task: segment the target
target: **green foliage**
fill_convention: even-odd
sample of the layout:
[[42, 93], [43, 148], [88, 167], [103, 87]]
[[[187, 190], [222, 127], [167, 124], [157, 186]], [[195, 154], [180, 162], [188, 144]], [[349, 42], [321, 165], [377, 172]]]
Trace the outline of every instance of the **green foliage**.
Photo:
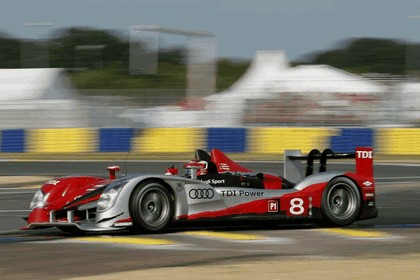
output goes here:
[[164, 63], [159, 65], [159, 75], [154, 75], [132, 76], [120, 71], [120, 66], [117, 64], [111, 64], [102, 69], [94, 69], [82, 71], [77, 71], [70, 73], [70, 75], [73, 81], [78, 88], [87, 89], [146, 89], [169, 88], [173, 89], [180, 88], [185, 88], [186, 79], [185, 76], [185, 67], [183, 66]]
[[249, 62], [235, 62], [225, 59], [218, 61], [217, 68], [218, 69], [217, 74], [217, 80], [216, 87], [218, 91], [228, 88], [230, 86], [244, 74], [250, 64]]
[[[185, 49], [171, 49], [161, 50], [158, 55], [158, 75], [143, 75], [135, 76], [129, 75], [129, 42], [123, 35], [116, 32], [77, 27], [57, 30], [52, 35], [48, 43], [49, 49], [49, 67], [62, 68], [68, 69], [70, 76], [77, 87], [81, 89], [157, 89], [165, 88], [172, 89], [186, 89], [186, 84]], [[0, 68], [21, 68], [21, 40], [10, 38], [5, 35], [0, 34]], [[217, 91], [227, 88], [239, 78], [247, 69], [249, 62], [236, 63], [226, 59], [218, 62], [217, 85]], [[37, 42], [27, 42], [28, 47], [35, 46]], [[29, 64], [36, 68], [37, 59]]]
[[53, 38], [50, 43], [50, 63], [51, 67], [58, 67], [71, 69], [78, 68], [101, 68], [111, 64], [118, 63], [127, 66], [128, 62], [129, 43], [118, 37], [117, 33], [113, 33], [109, 31], [95, 30], [87, 28], [70, 28], [60, 30], [53, 34]]
[[[81, 89], [186, 89], [186, 78], [185, 49], [172, 49], [160, 50], [158, 57], [158, 73], [154, 75], [129, 75], [129, 51], [130, 47], [128, 38], [114, 31], [85, 28], [67, 28], [56, 31], [48, 42], [49, 50], [49, 67], [55, 67], [68, 69], [70, 76], [77, 87]], [[291, 62], [292, 65], [304, 63], [315, 64], [326, 64], [355, 73], [375, 72], [402, 75], [409, 73], [413, 75], [420, 75], [420, 45], [395, 40], [364, 38], [359, 38], [346, 41], [336, 48], [315, 54], [305, 62]], [[0, 33], [0, 68], [21, 68], [21, 47], [23, 43], [30, 47], [43, 46], [34, 42], [25, 42]], [[249, 66], [249, 61], [236, 62], [228, 59], [222, 59], [217, 62], [217, 82], [216, 87], [218, 91], [228, 88], [243, 75]], [[35, 59], [29, 65], [35, 65], [40, 62]]]
[[382, 73], [386, 73], [402, 75], [412, 67], [406, 63], [407, 59], [406, 54], [408, 48], [413, 48], [419, 50], [419, 45], [412, 44], [408, 45], [407, 43], [394, 40], [365, 38], [359, 38], [347, 42], [338, 49], [331, 50], [320, 53], [315, 56], [308, 62], [312, 64], [326, 64], [349, 71], [359, 73], [373, 72]]
[[12, 38], [5, 34], [0, 34], [0, 68], [19, 68], [21, 63], [20, 60], [20, 41], [17, 39]]

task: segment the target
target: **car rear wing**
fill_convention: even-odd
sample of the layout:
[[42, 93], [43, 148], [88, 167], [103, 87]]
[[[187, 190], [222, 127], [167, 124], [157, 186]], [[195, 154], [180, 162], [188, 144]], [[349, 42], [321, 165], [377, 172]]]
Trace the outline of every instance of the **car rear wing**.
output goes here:
[[[286, 150], [285, 153], [284, 175], [289, 181], [296, 182], [313, 173], [314, 165], [314, 160], [319, 160], [319, 172], [323, 172], [327, 171], [327, 159], [338, 159], [355, 158], [356, 166], [356, 173], [368, 177], [373, 177], [373, 152], [371, 147], [357, 147], [355, 153], [335, 153], [330, 149], [326, 149], [321, 153], [318, 149], [313, 149], [308, 155], [304, 155], [298, 150]], [[306, 159], [306, 171], [304, 176], [301, 164]]]

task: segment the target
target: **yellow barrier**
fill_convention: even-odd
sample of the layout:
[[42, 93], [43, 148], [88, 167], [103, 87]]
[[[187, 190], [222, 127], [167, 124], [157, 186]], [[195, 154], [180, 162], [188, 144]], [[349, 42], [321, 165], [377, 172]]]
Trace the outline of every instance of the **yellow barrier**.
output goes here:
[[294, 128], [278, 127], [272, 128], [249, 128], [249, 140], [248, 151], [254, 153], [275, 153], [282, 154], [287, 149], [301, 150], [304, 154], [315, 148], [322, 150], [329, 147], [329, 137], [335, 135], [339, 135], [340, 130], [336, 129], [322, 128], [310, 128], [298, 127]]
[[420, 129], [416, 128], [383, 128], [381, 129], [376, 129], [375, 131], [376, 145], [379, 153], [387, 155], [420, 155]]
[[97, 130], [90, 128], [60, 128], [56, 129], [33, 129], [28, 131], [27, 146], [27, 151], [37, 153], [58, 153], [89, 152], [93, 152], [97, 150]]
[[171, 152], [192, 152], [196, 149], [201, 148], [205, 148], [206, 144], [206, 130], [197, 128], [148, 128], [143, 130], [142, 131], [139, 137], [135, 138], [133, 142], [133, 149], [140, 152], [149, 152], [153, 153], [156, 152], [160, 153]]
[[[258, 154], [281, 154], [287, 149], [295, 149], [307, 153], [314, 148], [321, 150], [329, 147], [331, 136], [340, 135], [341, 129], [312, 127], [258, 127], [247, 129], [247, 152]], [[41, 153], [75, 153], [94, 152], [98, 151], [99, 141], [99, 130], [94, 128], [57, 128], [55, 129], [32, 129], [26, 130], [26, 152]], [[191, 152], [199, 148], [207, 149], [207, 129], [199, 128], [149, 128], [138, 131], [138, 136], [132, 139], [132, 151], [151, 153], [176, 153]], [[420, 128], [380, 128], [375, 130], [375, 153], [385, 155], [420, 155]]]

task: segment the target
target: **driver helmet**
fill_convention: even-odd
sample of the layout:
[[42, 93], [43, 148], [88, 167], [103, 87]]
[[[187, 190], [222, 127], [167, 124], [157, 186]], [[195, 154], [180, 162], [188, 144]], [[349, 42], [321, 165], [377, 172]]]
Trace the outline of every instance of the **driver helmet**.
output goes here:
[[193, 167], [198, 168], [197, 172], [197, 176], [204, 175], [206, 175], [208, 172], [208, 162], [206, 161], [202, 161], [195, 159], [194, 159], [185, 164], [184, 165], [185, 173], [185, 177], [191, 178], [191, 170]]

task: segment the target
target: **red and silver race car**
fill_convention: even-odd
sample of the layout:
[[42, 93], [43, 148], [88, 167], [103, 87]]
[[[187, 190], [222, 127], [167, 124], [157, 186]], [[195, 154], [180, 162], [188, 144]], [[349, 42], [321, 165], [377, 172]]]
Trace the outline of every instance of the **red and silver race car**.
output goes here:
[[[48, 181], [36, 192], [31, 203], [26, 229], [57, 227], [65, 231], [81, 230], [86, 231], [95, 231], [131, 228], [149, 232], [160, 232], [172, 223], [188, 221], [272, 220], [278, 222], [295, 219], [333, 226], [346, 226], [357, 220], [377, 217], [377, 209], [375, 205], [375, 187], [373, 175], [373, 153], [371, 148], [357, 148], [355, 153], [335, 154], [329, 149], [323, 151], [313, 150], [306, 156], [295, 150], [285, 152], [285, 177], [250, 170], [231, 160], [221, 150], [213, 149], [210, 154], [202, 150], [196, 150], [195, 158], [184, 165], [185, 172], [181, 177], [176, 167], [168, 168], [165, 174], [133, 175], [116, 179], [117, 166], [109, 167], [110, 178], [84, 176], [55, 178]], [[327, 159], [355, 158], [355, 170], [346, 172], [327, 171]], [[314, 161], [318, 161], [319, 171], [314, 172]], [[306, 169], [302, 165], [306, 160]]]

